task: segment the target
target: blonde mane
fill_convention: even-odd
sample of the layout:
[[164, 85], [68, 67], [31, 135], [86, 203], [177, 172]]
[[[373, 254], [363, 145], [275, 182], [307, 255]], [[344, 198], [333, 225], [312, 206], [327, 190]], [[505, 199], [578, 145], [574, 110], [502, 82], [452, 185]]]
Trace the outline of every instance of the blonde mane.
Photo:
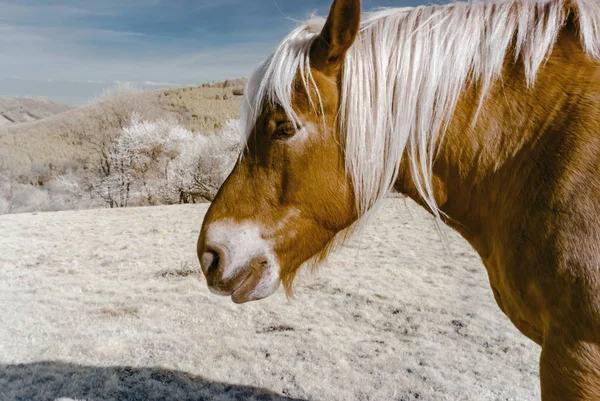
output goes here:
[[[342, 94], [338, 120], [345, 149], [346, 169], [353, 182], [359, 214], [363, 215], [394, 186], [404, 151], [409, 159], [412, 176], [419, 192], [435, 215], [440, 217], [432, 189], [432, 166], [438, 144], [445, 131], [463, 89], [472, 82], [476, 82], [481, 96], [480, 105], [495, 80], [501, 76], [504, 60], [510, 49], [523, 64], [528, 84], [533, 85], [537, 72], [548, 56], [570, 12], [576, 13], [583, 48], [592, 58], [600, 58], [600, 4], [591, 0], [553, 0], [547, 1], [509, 0], [489, 3], [453, 3], [447, 5], [391, 9], [364, 14], [357, 40], [347, 53], [341, 81]], [[313, 80], [309, 56], [311, 45], [323, 27], [324, 19], [313, 19], [292, 31], [282, 42], [273, 54], [250, 76], [242, 109], [243, 143], [247, 140], [266, 101], [281, 105], [291, 120], [300, 123], [292, 107], [292, 85], [299, 71], [306, 89]]]

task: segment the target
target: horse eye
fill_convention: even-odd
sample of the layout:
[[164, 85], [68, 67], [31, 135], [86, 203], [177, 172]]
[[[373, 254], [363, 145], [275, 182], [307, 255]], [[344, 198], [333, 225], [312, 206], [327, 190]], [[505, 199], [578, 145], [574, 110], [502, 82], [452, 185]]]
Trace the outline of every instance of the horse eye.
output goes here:
[[272, 136], [273, 139], [285, 139], [290, 137], [294, 135], [297, 131], [296, 127], [292, 122], [286, 121], [288, 122], [283, 122], [278, 124], [275, 131]]

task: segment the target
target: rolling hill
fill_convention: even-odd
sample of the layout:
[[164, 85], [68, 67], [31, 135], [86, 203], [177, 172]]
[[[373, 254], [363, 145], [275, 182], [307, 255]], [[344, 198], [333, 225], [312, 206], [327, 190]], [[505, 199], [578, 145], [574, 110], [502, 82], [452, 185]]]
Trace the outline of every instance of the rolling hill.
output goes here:
[[238, 118], [242, 91], [245, 79], [238, 79], [193, 87], [143, 92], [138, 92], [132, 89], [111, 91], [87, 105], [72, 109], [46, 101], [26, 98], [20, 99], [0, 100], [0, 115], [10, 116], [0, 126], [0, 170], [8, 171], [14, 175], [24, 174], [30, 170], [42, 166], [58, 169], [65, 165], [93, 160], [96, 156], [98, 145], [128, 123], [132, 113], [136, 112], [146, 119], [171, 119], [194, 132], [210, 135], [218, 132], [229, 119]]
[[22, 97], [14, 98], [0, 97], [0, 126], [8, 126], [21, 123], [40, 120], [53, 115], [61, 113], [70, 109], [69, 106], [56, 103], [43, 98], [29, 97]]

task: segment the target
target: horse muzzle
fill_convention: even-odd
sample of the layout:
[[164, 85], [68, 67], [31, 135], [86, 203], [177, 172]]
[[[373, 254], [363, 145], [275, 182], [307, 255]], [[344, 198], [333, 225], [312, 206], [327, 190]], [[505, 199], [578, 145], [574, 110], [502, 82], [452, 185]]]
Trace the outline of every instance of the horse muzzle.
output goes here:
[[241, 303], [264, 298], [275, 292], [279, 285], [279, 265], [269, 242], [262, 238], [258, 229], [249, 223], [237, 224], [216, 221], [209, 224], [205, 229], [204, 235], [200, 236], [198, 246], [198, 257], [210, 291], [219, 295], [230, 296], [234, 302]]

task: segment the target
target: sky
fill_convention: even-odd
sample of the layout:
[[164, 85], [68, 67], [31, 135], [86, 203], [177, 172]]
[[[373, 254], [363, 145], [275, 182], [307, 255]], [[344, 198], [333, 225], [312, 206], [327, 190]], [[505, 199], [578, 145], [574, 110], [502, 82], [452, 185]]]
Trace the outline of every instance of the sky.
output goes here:
[[[302, 20], [315, 13], [326, 17], [332, 0], [0, 0], [0, 96], [43, 96], [58, 102], [73, 105], [85, 104], [104, 89], [120, 82], [131, 82], [143, 89], [195, 85], [205, 82], [246, 76], [273, 51], [279, 41]], [[363, 0], [362, 5], [364, 11], [379, 7], [416, 5], [422, 2], [418, 0]]]

